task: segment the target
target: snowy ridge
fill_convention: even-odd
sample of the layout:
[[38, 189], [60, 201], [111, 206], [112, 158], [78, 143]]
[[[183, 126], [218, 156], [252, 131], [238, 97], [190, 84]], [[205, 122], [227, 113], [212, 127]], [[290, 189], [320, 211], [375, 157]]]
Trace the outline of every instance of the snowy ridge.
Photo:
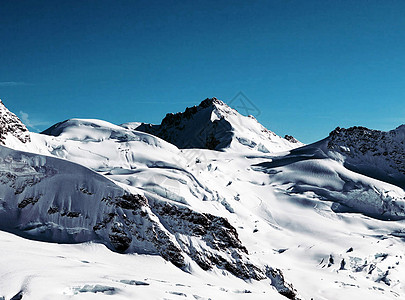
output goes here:
[[[0, 229], [31, 239], [66, 243], [89, 242], [78, 246], [27, 241], [0, 232], [0, 238], [6, 250], [0, 258], [0, 298], [10, 299], [21, 294], [23, 298], [88, 299], [104, 296], [119, 299], [162, 299], [166, 298], [225, 299], [399, 299], [405, 295], [405, 259], [403, 255], [405, 211], [405, 191], [403, 185], [404, 125], [387, 133], [363, 128], [338, 129], [321, 141], [301, 147], [293, 146], [264, 128], [251, 117], [243, 117], [217, 99], [209, 99], [183, 113], [171, 115], [163, 122], [169, 139], [174, 138], [176, 142], [171, 143], [153, 134], [138, 131], [139, 123], [133, 122], [119, 126], [100, 120], [72, 119], [56, 124], [41, 134], [30, 133], [31, 141], [0, 149]], [[18, 261], [27, 262], [27, 257], [37, 257], [58, 274], [51, 278], [43, 272], [39, 264], [27, 270], [19, 265]], [[209, 130], [194, 139], [201, 147], [177, 147], [175, 143], [187, 143], [203, 125]], [[42, 250], [43, 255], [16, 251], [10, 242]], [[81, 277], [71, 279], [66, 267], [79, 267]], [[219, 141], [217, 152], [206, 148], [206, 141]], [[164, 133], [163, 127], [142, 124], [150, 129]], [[54, 283], [52, 290], [41, 289], [45, 281]]]
[[330, 133], [328, 143], [328, 149], [341, 153], [345, 158], [345, 163], [348, 168], [377, 179], [392, 183], [405, 188], [405, 124], [396, 129], [386, 132], [375, 130], [371, 130], [364, 127], [353, 127], [346, 129], [338, 127]]
[[319, 142], [291, 151], [288, 155], [276, 158], [271, 161], [259, 164], [257, 169], [272, 174], [273, 179], [285, 185], [289, 183], [287, 192], [295, 194], [313, 193], [320, 199], [333, 202], [332, 210], [336, 212], [358, 212], [378, 219], [391, 220], [405, 220], [405, 194], [403, 189], [405, 185], [405, 171], [404, 167], [405, 157], [405, 133], [403, 125], [388, 132], [368, 129], [364, 127], [354, 127], [347, 129], [337, 128], [330, 133], [329, 137]]
[[0, 201], [0, 228], [33, 239], [63, 243], [94, 241], [102, 242], [115, 251], [133, 253], [158, 254], [178, 267], [186, 271], [190, 271], [188, 256], [206, 271], [214, 266], [224, 269], [241, 278], [258, 280], [266, 278], [263, 270], [246, 261], [248, 251], [240, 242], [237, 232], [226, 219], [209, 214], [196, 212], [187, 207], [154, 198], [147, 199], [142, 193], [133, 194], [100, 175], [76, 164], [50, 157], [17, 151], [0, 146], [0, 181], [2, 185], [0, 191], [0, 199], [13, 199]]
[[132, 173], [136, 168], [145, 167], [149, 167], [157, 163], [161, 160], [161, 164], [176, 165], [172, 158], [177, 157], [179, 150], [174, 146], [156, 137], [146, 133], [129, 130], [105, 121], [95, 120], [71, 119], [60, 123], [56, 124], [43, 132], [43, 134], [32, 134], [33, 143], [38, 152], [67, 159], [86, 166], [97, 171], [103, 171], [117, 173], [121, 171]]
[[312, 193], [319, 199], [334, 203], [331, 207], [334, 212], [355, 213], [361, 213], [374, 218], [388, 220], [401, 220], [405, 219], [405, 192], [400, 188], [353, 171], [345, 167], [345, 163], [344, 158], [338, 157], [344, 161], [336, 161], [336, 154], [324, 150], [324, 143], [316, 143], [296, 150], [292, 150], [290, 154], [286, 156], [275, 158], [270, 162], [265, 162], [257, 165], [255, 169], [270, 174], [273, 181], [278, 183], [280, 187], [285, 186], [287, 194], [299, 194]]
[[216, 150], [253, 151], [264, 153], [286, 151], [304, 145], [293, 138], [285, 139], [278, 136], [276, 134], [265, 128], [252, 116], [245, 117], [216, 98], [207, 98], [198, 105], [187, 109], [183, 113], [167, 114], [160, 125], [143, 124], [135, 129], [156, 135], [180, 148], [196, 148]]

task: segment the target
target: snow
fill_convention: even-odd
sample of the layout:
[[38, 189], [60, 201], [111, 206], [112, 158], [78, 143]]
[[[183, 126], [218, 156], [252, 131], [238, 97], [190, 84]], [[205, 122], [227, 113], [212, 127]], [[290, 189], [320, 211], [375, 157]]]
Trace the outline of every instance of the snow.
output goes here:
[[[233, 134], [230, 144], [221, 152], [207, 149], [180, 149], [158, 137], [135, 130], [139, 124], [135, 122], [119, 126], [100, 120], [71, 119], [56, 125], [45, 132], [49, 135], [30, 133], [30, 142], [6, 139], [6, 147], [0, 147], [0, 227], [8, 232], [0, 231], [0, 298], [10, 299], [21, 291], [27, 299], [210, 299], [286, 299], [275, 290], [291, 283], [302, 299], [399, 299], [405, 295], [404, 275], [405, 271], [404, 243], [405, 193], [402, 183], [401, 162], [389, 161], [389, 167], [372, 154], [387, 151], [403, 156], [404, 125], [386, 133], [363, 130], [340, 131], [319, 142], [299, 148], [264, 128], [252, 118], [239, 116], [236, 111], [218, 102], [211, 109], [204, 108], [185, 129], [181, 138], [186, 141], [205, 119], [230, 122]], [[175, 245], [187, 265], [183, 270], [163, 258], [162, 246], [134, 239], [126, 254], [114, 253], [108, 235], [120, 228], [127, 234], [127, 219], [138, 223], [135, 227], [148, 241], [147, 228], [153, 228], [165, 237], [164, 243]], [[236, 231], [241, 244], [248, 252], [216, 249], [212, 246], [222, 242], [212, 226], [205, 235], [197, 236], [190, 233], [195, 227], [188, 215], [198, 218], [205, 214], [225, 218]], [[238, 278], [216, 264], [206, 272], [196, 262], [197, 253], [216, 255], [234, 263], [251, 263], [267, 274], [281, 270], [286, 282], [279, 282], [276, 277], [259, 280]], [[99, 199], [120, 197], [126, 193], [145, 196], [148, 202], [133, 210], [122, 208], [129, 203], [108, 203]], [[108, 228], [96, 234], [92, 228], [106, 224], [105, 216], [113, 212], [117, 215]], [[362, 154], [353, 136], [351, 132], [362, 137], [362, 145], [375, 147]], [[391, 176], [385, 181], [373, 168], [381, 168]], [[80, 217], [67, 217], [68, 213], [79, 213]], [[49, 214], [49, 209], [58, 207], [58, 212]], [[384, 136], [384, 142], [372, 136]], [[40, 241], [28, 240], [13, 234]]]
[[120, 125], [121, 127], [131, 130], [136, 130], [136, 128], [137, 128], [143, 123], [139, 122], [126, 122], [128, 123], [124, 123]]
[[234, 277], [228, 277], [202, 272], [196, 272], [192, 275], [184, 272], [157, 256], [139, 255], [125, 255], [112, 252], [100, 244], [89, 243], [73, 245], [47, 243], [27, 240], [8, 233], [0, 232], [1, 246], [0, 251], [0, 299], [10, 299], [21, 291], [24, 299], [168, 299], [285, 299], [274, 290], [261, 282], [249, 283]]

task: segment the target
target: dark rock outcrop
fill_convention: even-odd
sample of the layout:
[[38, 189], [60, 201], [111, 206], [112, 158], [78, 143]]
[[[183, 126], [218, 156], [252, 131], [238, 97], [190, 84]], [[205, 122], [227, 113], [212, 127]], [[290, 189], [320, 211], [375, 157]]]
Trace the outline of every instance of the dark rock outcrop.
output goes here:
[[292, 285], [292, 284], [286, 282], [283, 274], [281, 270], [272, 268], [273, 267], [266, 266], [266, 273], [267, 277], [271, 279], [272, 283], [272, 284], [280, 294], [281, 294], [289, 299], [295, 300], [299, 300], [297, 292]]
[[347, 129], [338, 127], [329, 134], [327, 148], [340, 153], [346, 157], [345, 164], [347, 168], [359, 173], [405, 188], [405, 124], [393, 130], [385, 132], [377, 130], [373, 130], [363, 127], [356, 126]]
[[285, 139], [292, 143], [299, 143], [299, 141], [297, 139], [290, 135], [285, 135], [284, 138]]
[[220, 150], [227, 147], [231, 143], [233, 135], [232, 130], [232, 125], [223, 118], [211, 120], [211, 116], [217, 108], [216, 106], [223, 106], [230, 110], [226, 104], [216, 98], [207, 98], [197, 106], [189, 107], [183, 112], [174, 113], [168, 113], [162, 121], [160, 125], [154, 125], [142, 123], [136, 130], [148, 133], [159, 137], [175, 145], [180, 148], [200, 148], [214, 150]]
[[0, 99], [0, 144], [5, 145], [5, 140], [8, 134], [13, 136], [23, 143], [26, 143], [30, 141], [30, 136], [28, 131], [26, 127], [16, 115], [8, 110], [4, 105]]

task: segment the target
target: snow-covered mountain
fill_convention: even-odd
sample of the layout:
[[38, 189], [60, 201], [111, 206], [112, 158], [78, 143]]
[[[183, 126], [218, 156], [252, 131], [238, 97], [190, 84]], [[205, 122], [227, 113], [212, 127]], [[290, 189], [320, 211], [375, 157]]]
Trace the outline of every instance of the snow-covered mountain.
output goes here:
[[[40, 134], [22, 131], [30, 138], [0, 147], [0, 229], [38, 242], [26, 241], [0, 231], [0, 240], [4, 245], [0, 261], [0, 298], [9, 299], [16, 297], [43, 299], [92, 299], [105, 296], [120, 299], [210, 299], [399, 299], [405, 296], [405, 258], [403, 252], [405, 232], [404, 149], [404, 125], [387, 133], [358, 127], [334, 130], [327, 138], [309, 145], [303, 145], [292, 138], [282, 139], [264, 128], [251, 117], [243, 117], [218, 99], [206, 99], [198, 106], [165, 118], [159, 126], [133, 122], [119, 126], [100, 120], [71, 119], [57, 124]], [[57, 275], [51, 276], [42, 270], [43, 263]], [[65, 268], [77, 269], [81, 276], [72, 276]], [[53, 282], [54, 289], [44, 289], [45, 282]], [[79, 242], [91, 242], [80, 246], [68, 245]], [[22, 123], [13, 114], [16, 125]], [[24, 247], [37, 250], [23, 251]], [[39, 263], [30, 263], [29, 257]]]
[[[405, 148], [398, 150], [398, 144], [402, 145], [401, 141], [397, 139], [396, 131], [384, 132], [362, 128], [339, 129], [332, 131], [329, 137], [319, 142], [293, 150], [287, 155], [274, 158], [270, 161], [261, 163], [253, 167], [257, 170], [270, 174], [273, 181], [278, 183], [279, 187], [285, 186], [286, 193], [297, 194], [306, 194], [311, 193], [313, 197], [333, 203], [331, 209], [336, 212], [358, 212], [377, 219], [390, 220], [405, 220], [405, 194], [403, 188], [405, 181], [404, 174], [398, 171], [402, 166], [403, 160], [385, 158], [384, 152], [400, 157], [405, 155]], [[394, 136], [395, 142], [390, 143], [382, 137]], [[352, 133], [358, 134], [361, 130], [360, 137], [354, 139]], [[384, 163], [379, 159], [384, 156]], [[373, 133], [373, 137], [366, 133]], [[378, 151], [383, 151], [380, 155]]]
[[347, 168], [374, 178], [389, 182], [399, 186], [405, 189], [405, 124], [395, 129], [387, 132], [372, 130], [362, 127], [354, 127], [346, 129], [338, 128], [331, 132], [328, 141], [328, 149], [336, 151], [342, 154], [345, 158], [345, 165]]
[[[190, 272], [190, 257], [201, 267], [207, 270], [215, 266], [222, 268], [239, 277], [246, 279], [262, 279], [266, 276], [256, 267], [243, 259], [248, 252], [239, 239], [236, 229], [231, 226], [226, 219], [209, 214], [195, 211], [186, 206], [156, 198], [146, 197], [142, 192], [135, 189], [124, 189], [110, 180], [82, 166], [60, 159], [14, 150], [0, 146], [1, 166], [1, 199], [8, 199], [1, 201], [0, 228], [27, 237], [40, 240], [63, 243], [90, 241], [99, 241], [116, 251], [133, 253], [158, 254], [180, 268]], [[175, 234], [183, 236], [177, 239]]]
[[[142, 124], [136, 128], [136, 130], [150, 133], [163, 139], [175, 145], [180, 148], [197, 148], [215, 150], [221, 150], [230, 149], [236, 151], [256, 150], [265, 153], [285, 151], [304, 145], [292, 137], [281, 138], [273, 132], [265, 128], [252, 116], [243, 116], [223, 102], [215, 98], [207, 98], [198, 105], [187, 109], [183, 112], [174, 114], [170, 113], [163, 119], [160, 125]], [[124, 127], [129, 128], [132, 124], [123, 124]]]

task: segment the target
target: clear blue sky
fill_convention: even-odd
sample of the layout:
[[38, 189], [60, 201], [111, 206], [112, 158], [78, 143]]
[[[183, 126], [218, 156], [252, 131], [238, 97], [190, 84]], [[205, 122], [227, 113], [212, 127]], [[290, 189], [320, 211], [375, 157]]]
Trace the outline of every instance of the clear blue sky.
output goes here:
[[8, 108], [27, 121], [33, 130], [41, 130], [59, 121], [74, 117], [103, 119], [117, 124], [130, 121], [159, 122], [167, 112], [183, 111], [185, 107], [197, 104], [203, 99], [214, 96], [228, 102], [241, 90], [261, 112], [256, 118], [264, 125], [280, 135], [290, 134], [307, 143], [323, 138], [337, 126], [345, 127], [357, 125], [386, 130], [391, 129], [405, 122], [405, 1], [287, 1], [116, 1], [45, 1], [2, 0], [0, 8], [0, 97]]

